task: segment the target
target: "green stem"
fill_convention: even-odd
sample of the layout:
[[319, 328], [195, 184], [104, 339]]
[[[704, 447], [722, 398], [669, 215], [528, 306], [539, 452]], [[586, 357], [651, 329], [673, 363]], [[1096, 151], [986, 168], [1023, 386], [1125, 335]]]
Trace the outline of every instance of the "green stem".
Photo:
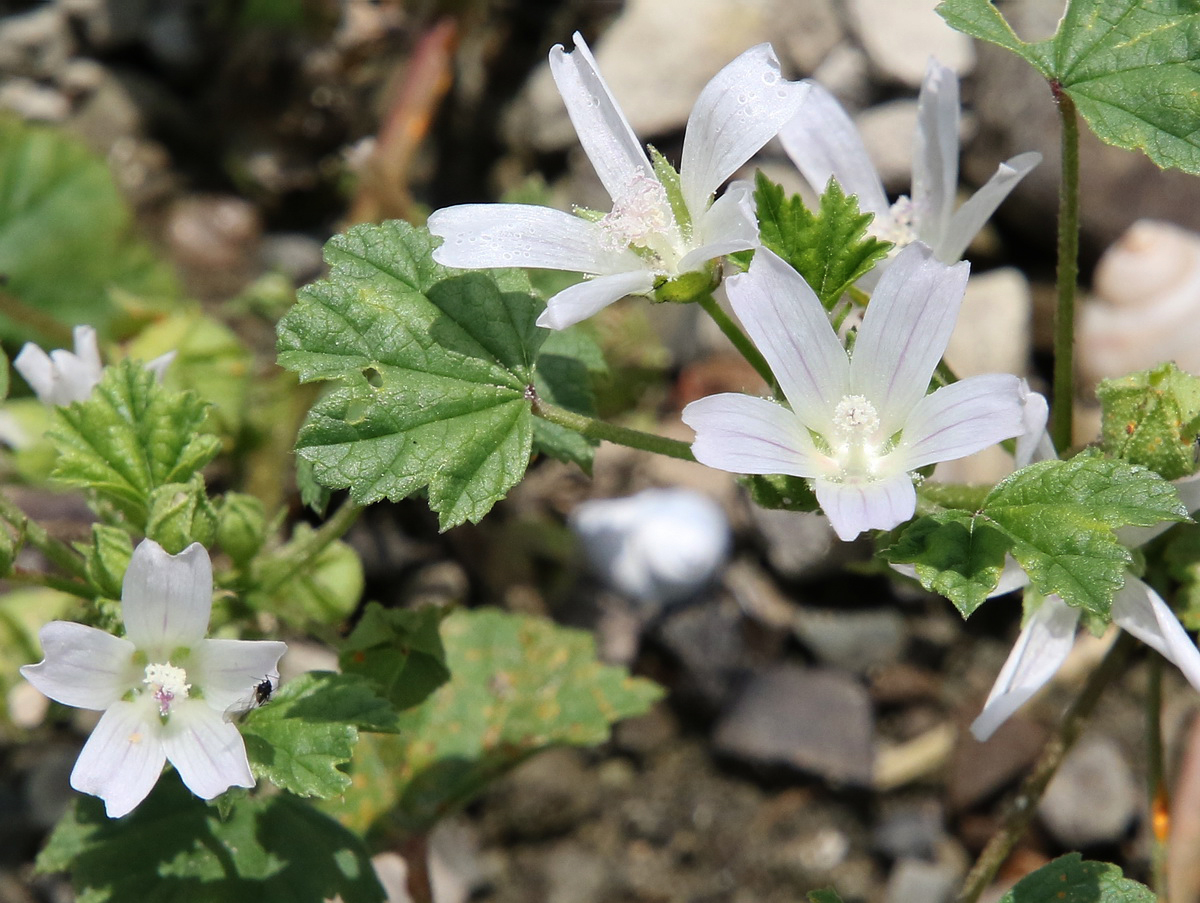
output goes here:
[[293, 546], [269, 564], [269, 576], [262, 581], [259, 588], [261, 593], [270, 593], [281, 586], [309, 564], [334, 541], [341, 538], [356, 521], [363, 508], [347, 498], [334, 514], [303, 541]]
[[1062, 719], [1055, 734], [1049, 741], [1005, 813], [1001, 827], [991, 838], [971, 869], [955, 903], [976, 903], [989, 885], [1036, 814], [1037, 804], [1071, 747], [1078, 737], [1084, 724], [1108, 683], [1121, 672], [1126, 658], [1136, 642], [1130, 634], [1122, 631], [1100, 663], [1089, 676], [1083, 688]]
[[88, 585], [77, 581], [23, 568], [13, 567], [4, 578], [18, 584], [34, 586], [43, 586], [90, 601], [96, 599], [96, 592]]
[[732, 343], [738, 351], [766, 383], [773, 388], [777, 385], [775, 377], [765, 359], [748, 337], [734, 321], [720, 306], [710, 293], [699, 298], [699, 304]]
[[73, 576], [87, 581], [88, 577], [84, 562], [76, 552], [67, 544], [53, 537], [41, 526], [31, 519], [15, 504], [4, 493], [0, 492], [0, 518], [7, 522], [24, 535], [25, 541], [40, 551], [49, 560]]
[[1166, 831], [1159, 828], [1169, 814], [1169, 801], [1166, 787], [1164, 750], [1161, 721], [1162, 701], [1162, 681], [1163, 659], [1157, 655], [1152, 655], [1149, 664], [1150, 669], [1146, 697], [1147, 774], [1150, 807], [1152, 815], [1151, 862], [1151, 888], [1159, 900], [1169, 900], [1168, 893], [1166, 862], [1168, 849]]
[[1074, 330], [1076, 285], [1078, 277], [1079, 217], [1079, 128], [1074, 102], [1053, 82], [1052, 87], [1058, 104], [1062, 123], [1061, 151], [1062, 170], [1058, 224], [1057, 302], [1054, 329], [1053, 411], [1051, 436], [1057, 449], [1062, 453], [1071, 446], [1074, 390]]
[[688, 443], [641, 431], [609, 424], [553, 405], [537, 397], [531, 392], [532, 410], [535, 415], [547, 421], [575, 431], [588, 438], [606, 441], [687, 461], [696, 461]]

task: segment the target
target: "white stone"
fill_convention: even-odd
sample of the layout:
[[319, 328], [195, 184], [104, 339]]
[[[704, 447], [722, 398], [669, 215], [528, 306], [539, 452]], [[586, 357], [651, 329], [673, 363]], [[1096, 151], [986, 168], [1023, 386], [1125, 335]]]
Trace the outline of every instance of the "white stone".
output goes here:
[[41, 85], [32, 80], [23, 78], [13, 78], [0, 85], [0, 109], [9, 110], [28, 120], [51, 122], [61, 122], [70, 114], [70, 104], [66, 96], [56, 89]]
[[940, 0], [849, 0], [850, 21], [859, 39], [875, 67], [885, 76], [914, 88], [919, 87], [925, 73], [928, 58], [932, 56], [961, 76], [970, 71], [976, 61], [970, 37], [950, 28], [934, 10]]
[[869, 155], [886, 187], [894, 192], [908, 194], [911, 189], [913, 154], [913, 139], [918, 125], [917, 102], [913, 100], [895, 100], [870, 108], [858, 116], [855, 122]]
[[959, 377], [988, 373], [1011, 373], [1022, 376], [1027, 375], [1030, 361], [1033, 302], [1030, 284], [1020, 270], [1007, 266], [970, 277], [956, 328], [952, 334], [945, 357], [948, 364]]

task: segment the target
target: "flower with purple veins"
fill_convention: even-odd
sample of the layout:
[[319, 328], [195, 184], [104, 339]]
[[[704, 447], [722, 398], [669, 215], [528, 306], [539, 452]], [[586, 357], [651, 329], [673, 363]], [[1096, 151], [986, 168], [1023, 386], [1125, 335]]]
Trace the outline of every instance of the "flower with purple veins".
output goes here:
[[727, 279], [727, 291], [736, 314], [771, 368], [790, 408], [771, 400], [728, 392], [688, 404], [682, 419], [697, 432], [692, 451], [699, 462], [736, 473], [790, 475], [811, 478], [815, 494], [838, 536], [848, 541], [867, 529], [890, 529], [914, 516], [916, 499], [912, 472], [928, 465], [961, 457], [1024, 432], [1021, 381], [1013, 375], [991, 374], [970, 377], [926, 394], [933, 372], [946, 347], [963, 298], [969, 268], [965, 262], [950, 267], [936, 260], [928, 247], [918, 242], [903, 249], [880, 279], [855, 340], [852, 355], [847, 355], [816, 294], [790, 266], [766, 249], [758, 249], [748, 272]]

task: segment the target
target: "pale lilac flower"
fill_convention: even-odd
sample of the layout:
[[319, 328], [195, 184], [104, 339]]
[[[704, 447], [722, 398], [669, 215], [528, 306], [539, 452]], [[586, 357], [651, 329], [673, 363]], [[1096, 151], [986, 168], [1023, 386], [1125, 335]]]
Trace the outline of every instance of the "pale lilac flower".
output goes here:
[[[13, 366], [27, 381], [39, 400], [48, 405], [65, 405], [88, 399], [101, 378], [103, 366], [100, 358], [96, 330], [89, 326], [82, 325], [73, 328], [74, 352], [59, 349], [47, 353], [33, 343], [26, 343], [13, 361]], [[166, 368], [176, 355], [173, 350], [145, 364], [161, 381]]]
[[758, 249], [748, 273], [729, 278], [727, 289], [733, 308], [774, 374], [791, 409], [768, 399], [726, 393], [690, 403], [682, 419], [697, 432], [692, 451], [701, 463], [741, 474], [784, 474], [812, 478], [815, 494], [838, 536], [848, 541], [867, 529], [889, 529], [913, 517], [916, 501], [912, 472], [933, 463], [962, 457], [1023, 432], [1021, 383], [1016, 376], [997, 374], [974, 376], [925, 394], [953, 329], [967, 281], [968, 264], [948, 266], [936, 260], [928, 247], [918, 242], [902, 250], [881, 277], [848, 357], [815, 293], [793, 269], [766, 249]]
[[833, 96], [819, 85], [814, 85], [797, 115], [778, 133], [785, 150], [814, 190], [822, 192], [832, 176], [846, 193], [857, 195], [862, 210], [876, 215], [869, 229], [878, 237], [902, 246], [917, 239], [932, 247], [935, 258], [948, 264], [957, 262], [977, 233], [1020, 180], [1040, 162], [1042, 156], [1036, 152], [1022, 153], [1001, 164], [992, 178], [955, 212], [955, 195], [958, 181], [959, 125], [960, 114], [958, 80], [954, 72], [930, 58], [918, 101], [918, 127], [914, 137], [912, 195], [889, 205], [883, 184], [851, 119]]
[[582, 503], [571, 513], [570, 522], [595, 570], [619, 592], [642, 603], [661, 604], [688, 598], [709, 582], [724, 561], [730, 546], [730, 528], [720, 505], [698, 492], [681, 488], [648, 489], [626, 498], [590, 500]]
[[[1031, 699], [1053, 676], [1072, 651], [1081, 610], [1068, 605], [1057, 595], [1048, 595], [1026, 622], [971, 730], [976, 739], [984, 741], [1018, 709]], [[1123, 588], [1114, 595], [1111, 608], [1112, 622], [1142, 641], [1176, 665], [1194, 688], [1200, 691], [1200, 652], [1162, 597], [1144, 582], [1129, 573]], [[1018, 443], [1017, 466], [1057, 457], [1045, 428], [1047, 410], [1043, 398], [1038, 404], [1027, 405], [1027, 432]], [[988, 597], [996, 597], [1027, 585], [1030, 580], [1010, 556], [997, 588]], [[1151, 528], [1131, 527], [1118, 530], [1118, 537], [1129, 546], [1144, 544], [1173, 525], [1169, 521]], [[1200, 474], [1175, 481], [1182, 502], [1191, 513], [1200, 508]]]
[[116, 637], [95, 628], [71, 622], [53, 621], [39, 631], [45, 661], [20, 668], [23, 676], [46, 696], [65, 705], [104, 712], [82, 751], [69, 778], [73, 789], [103, 798], [109, 817], [126, 815], [147, 796], [159, 778], [165, 761], [170, 761], [188, 788], [200, 798], [211, 799], [233, 786], [252, 787], [254, 783], [241, 735], [223, 714], [265, 680], [278, 684], [277, 662], [287, 648], [283, 642], [205, 639], [212, 604], [212, 572], [208, 552], [196, 542], [175, 556], [147, 538], [135, 549], [121, 587], [125, 637]]
[[431, 233], [445, 240], [432, 256], [443, 265], [462, 268], [531, 267], [581, 272], [593, 277], [554, 295], [538, 321], [539, 326], [562, 330], [627, 295], [648, 293], [665, 281], [685, 273], [701, 271], [723, 255], [757, 246], [758, 234], [749, 187], [735, 187], [713, 202], [716, 190], [796, 113], [808, 86], [782, 79], [774, 52], [767, 43], [753, 47], [728, 64], [705, 86], [688, 120], [679, 175], [682, 210], [673, 208], [670, 190], [660, 182], [647, 155], [600, 74], [585, 40], [576, 32], [573, 53], [556, 44], [549, 56], [551, 71], [583, 148], [612, 200], [612, 210], [598, 220], [540, 206], [508, 204], [471, 204], [436, 210], [427, 221]]

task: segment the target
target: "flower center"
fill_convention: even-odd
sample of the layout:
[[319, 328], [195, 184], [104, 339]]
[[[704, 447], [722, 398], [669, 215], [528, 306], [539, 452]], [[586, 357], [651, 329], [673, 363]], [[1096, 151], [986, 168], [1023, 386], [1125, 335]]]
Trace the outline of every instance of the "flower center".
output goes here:
[[612, 210], [599, 221], [605, 235], [605, 247], [614, 251], [629, 249], [649, 254], [668, 269], [673, 269], [679, 255], [670, 236], [675, 230], [675, 221], [665, 189], [657, 180], [638, 175], [632, 182], [622, 196], [614, 201]]
[[833, 417], [834, 424], [840, 433], [847, 438], [861, 442], [879, 427], [880, 421], [876, 408], [864, 395], [846, 395], [836, 406]]
[[845, 395], [834, 409], [833, 420], [838, 440], [832, 443], [832, 456], [839, 469], [838, 479], [850, 481], [864, 479], [874, 479], [875, 465], [880, 456], [874, 437], [880, 426], [880, 419], [876, 408], [864, 395]]
[[901, 249], [917, 239], [916, 222], [916, 207], [908, 196], [900, 196], [885, 215], [875, 217], [869, 228], [869, 232], [880, 240], [892, 242], [895, 246], [889, 254], [891, 258]]
[[187, 681], [186, 670], [168, 663], [152, 663], [146, 666], [143, 682], [148, 686], [153, 697], [158, 704], [161, 717], [166, 717], [169, 713], [172, 702], [176, 699], [184, 699], [188, 697], [191, 686]]

